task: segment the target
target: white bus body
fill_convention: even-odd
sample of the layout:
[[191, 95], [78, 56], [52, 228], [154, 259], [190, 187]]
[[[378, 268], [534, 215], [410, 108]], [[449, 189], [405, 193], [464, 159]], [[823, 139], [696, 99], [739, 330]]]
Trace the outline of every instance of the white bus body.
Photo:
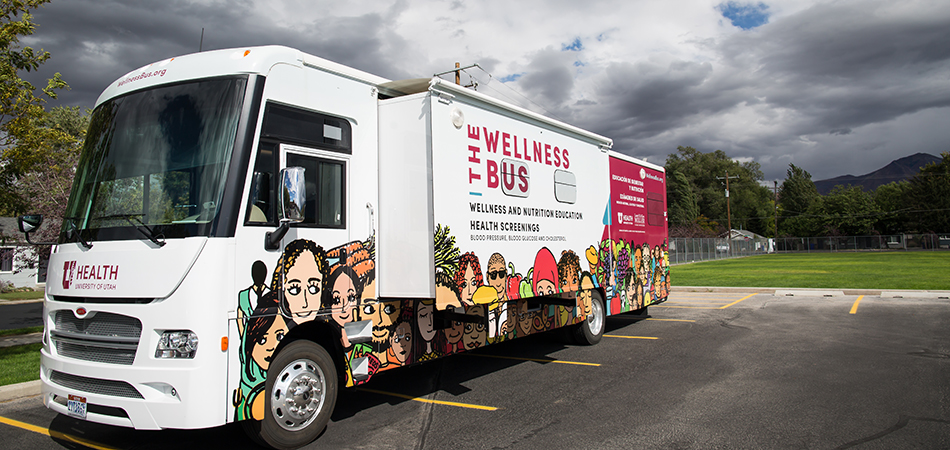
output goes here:
[[[605, 315], [640, 309], [665, 300], [669, 287], [666, 247], [665, 175], [663, 168], [612, 152], [610, 140], [435, 78], [409, 87], [284, 47], [271, 46], [206, 52], [173, 58], [135, 70], [111, 84], [97, 102], [61, 236], [50, 257], [44, 316], [46, 326], [41, 371], [44, 403], [53, 410], [101, 423], [144, 429], [213, 427], [237, 420], [265, 419], [256, 429], [265, 444], [294, 448], [317, 435], [333, 407], [336, 383], [352, 386], [368, 382], [375, 373], [566, 325], [582, 343], [597, 343]], [[298, 341], [315, 341], [333, 364], [296, 370], [284, 361], [289, 352], [315, 353]], [[313, 393], [292, 399], [273, 378], [276, 364], [297, 383], [283, 389]], [[298, 219], [287, 209], [297, 188], [306, 195]], [[280, 169], [303, 166], [302, 182], [294, 186]]]

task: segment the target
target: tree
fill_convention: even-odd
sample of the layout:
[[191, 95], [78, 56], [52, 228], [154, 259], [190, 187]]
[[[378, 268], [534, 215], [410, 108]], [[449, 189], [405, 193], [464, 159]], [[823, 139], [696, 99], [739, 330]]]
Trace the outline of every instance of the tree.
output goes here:
[[786, 178], [782, 183], [779, 196], [783, 218], [779, 227], [783, 234], [801, 237], [816, 236], [822, 226], [811, 217], [797, 217], [804, 215], [816, 215], [819, 211], [821, 197], [809, 173], [800, 167], [789, 164]]
[[724, 180], [716, 179], [726, 175], [739, 177], [730, 181], [730, 207], [733, 228], [749, 230], [761, 234], [765, 233], [773, 216], [771, 201], [772, 195], [769, 189], [759, 184], [763, 177], [759, 163], [753, 162], [740, 163], [730, 158], [722, 150], [706, 153], [700, 152], [694, 148], [678, 146], [678, 154], [669, 154], [665, 166], [668, 173], [682, 173], [689, 182], [701, 214], [721, 224], [726, 224], [728, 220]]
[[699, 207], [691, 185], [689, 181], [683, 173], [678, 171], [674, 171], [668, 174], [667, 179], [667, 194], [669, 221], [671, 226], [687, 226], [694, 223], [699, 215]]
[[[79, 107], [54, 107], [51, 111], [43, 113], [36, 122], [37, 133], [47, 140], [37, 143], [39, 148], [35, 157], [36, 161], [29, 170], [18, 177], [14, 194], [23, 200], [27, 209], [31, 214], [44, 214], [44, 225], [37, 231], [31, 234], [33, 241], [53, 242], [57, 241], [65, 212], [78, 161], [89, 121], [89, 115], [82, 112]], [[16, 271], [37, 269], [40, 256], [44, 258], [49, 254], [49, 246], [31, 247], [23, 248], [17, 259], [19, 265], [13, 269]]]
[[834, 187], [830, 193], [822, 198], [820, 210], [826, 235], [834, 235], [857, 236], [870, 234], [877, 219], [879, 211], [870, 194], [863, 191], [861, 186], [839, 186]]
[[908, 193], [910, 187], [910, 183], [906, 181], [898, 181], [879, 186], [873, 193], [872, 197], [876, 206], [881, 213], [878, 217], [875, 225], [875, 229], [882, 234], [893, 234], [902, 233], [906, 230], [906, 226], [911, 216], [906, 213]]
[[907, 206], [912, 212], [913, 221], [912, 225], [917, 232], [937, 232], [941, 233], [950, 232], [950, 152], [941, 152], [942, 160], [938, 163], [931, 163], [921, 169], [919, 173], [910, 180], [907, 195]]
[[34, 86], [20, 77], [20, 73], [34, 71], [50, 57], [49, 53], [42, 50], [36, 52], [30, 47], [21, 47], [19, 38], [33, 34], [36, 27], [29, 12], [50, 0], [1, 0], [0, 5], [0, 148], [4, 149], [0, 155], [0, 215], [14, 215], [24, 212], [26, 205], [23, 197], [18, 194], [16, 185], [19, 178], [47, 159], [43, 152], [50, 141], [58, 138], [47, 133], [57, 133], [51, 128], [41, 126], [44, 116], [44, 105], [47, 98], [56, 99], [56, 90], [68, 87], [58, 72], [47, 82], [47, 86], [41, 90], [41, 96], [36, 95]]

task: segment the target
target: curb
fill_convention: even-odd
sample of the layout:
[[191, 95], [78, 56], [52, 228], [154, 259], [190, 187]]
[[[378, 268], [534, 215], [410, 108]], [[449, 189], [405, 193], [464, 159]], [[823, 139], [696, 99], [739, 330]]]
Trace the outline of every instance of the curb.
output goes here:
[[7, 305], [15, 305], [20, 304], [37, 303], [45, 301], [42, 297], [37, 299], [15, 300], [0, 300], [0, 306]]
[[34, 380], [26, 382], [3, 386], [0, 386], [0, 402], [6, 402], [22, 398], [34, 396], [41, 394], [41, 380]]

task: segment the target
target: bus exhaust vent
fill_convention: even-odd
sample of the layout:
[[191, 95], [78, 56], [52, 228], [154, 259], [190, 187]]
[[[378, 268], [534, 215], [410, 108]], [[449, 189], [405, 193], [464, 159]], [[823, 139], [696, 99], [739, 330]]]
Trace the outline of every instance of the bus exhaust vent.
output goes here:
[[82, 319], [78, 318], [69, 310], [60, 310], [55, 313], [54, 318], [55, 329], [51, 330], [50, 336], [60, 356], [94, 362], [113, 364], [129, 365], [133, 363], [142, 330], [141, 322], [135, 318], [111, 313], [99, 312]]
[[118, 397], [145, 399], [131, 384], [121, 381], [91, 378], [68, 374], [57, 371], [52, 371], [50, 378], [51, 382], [66, 388], [82, 392]]

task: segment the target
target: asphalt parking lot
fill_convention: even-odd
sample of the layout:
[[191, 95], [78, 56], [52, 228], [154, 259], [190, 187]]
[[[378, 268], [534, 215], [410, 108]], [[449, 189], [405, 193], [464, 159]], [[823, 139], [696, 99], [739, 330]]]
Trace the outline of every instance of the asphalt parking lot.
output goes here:
[[[855, 448], [859, 449], [950, 448], [950, 300], [938, 298], [884, 298], [873, 295], [787, 295], [674, 291], [667, 303], [650, 308], [651, 319], [642, 320], [626, 315], [608, 318], [606, 336], [594, 347], [566, 346], [551, 336], [534, 336], [378, 376], [364, 389], [342, 392], [328, 430], [308, 448], [482, 449], [669, 448]], [[7, 448], [77, 448], [77, 440], [95, 448], [163, 449], [173, 446], [249, 447], [239, 426], [231, 425], [208, 430], [144, 432], [78, 421], [46, 411], [37, 397], [0, 404], [0, 438]]]

